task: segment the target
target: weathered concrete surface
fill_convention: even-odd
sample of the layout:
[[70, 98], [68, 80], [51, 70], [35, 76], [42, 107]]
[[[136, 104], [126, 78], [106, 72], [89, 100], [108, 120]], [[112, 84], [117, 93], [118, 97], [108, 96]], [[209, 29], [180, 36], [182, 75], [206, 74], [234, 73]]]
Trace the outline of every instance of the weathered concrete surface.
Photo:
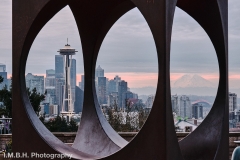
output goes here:
[[[53, 134], [63, 142], [69, 144], [67, 145], [71, 145], [73, 143], [76, 136], [76, 132], [53, 132]], [[233, 142], [236, 141], [240, 141], [240, 132], [230, 132], [229, 135], [229, 160], [231, 159], [231, 156], [234, 149], [235, 148], [237, 147], [237, 144]], [[119, 135], [126, 140], [129, 141], [138, 133], [136, 132], [119, 132]], [[0, 135], [0, 144], [4, 144], [9, 141], [11, 140], [12, 136], [11, 134], [6, 134], [8, 135]], [[187, 132], [178, 132], [177, 135], [178, 140], [180, 140], [186, 137], [189, 133]], [[0, 160], [4, 159], [3, 158], [3, 156], [1, 153], [0, 155]]]

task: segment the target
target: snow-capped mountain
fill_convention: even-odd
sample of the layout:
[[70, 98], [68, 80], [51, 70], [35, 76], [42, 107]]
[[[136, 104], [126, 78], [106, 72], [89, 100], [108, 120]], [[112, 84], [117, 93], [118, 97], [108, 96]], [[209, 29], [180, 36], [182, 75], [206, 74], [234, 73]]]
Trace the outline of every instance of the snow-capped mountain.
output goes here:
[[175, 81], [171, 83], [171, 94], [187, 95], [191, 95], [208, 96], [216, 96], [217, 91], [217, 87], [216, 83], [215, 85], [209, 81], [198, 75], [189, 75], [189, 74], [181, 77]]
[[200, 87], [208, 87], [213, 88], [215, 87], [214, 84], [213, 84], [209, 81], [198, 75], [192, 75], [186, 74], [188, 75], [184, 75], [178, 79], [174, 82], [172, 83], [172, 87], [176, 88], [180, 88], [195, 87], [193, 88]]
[[[214, 84], [211, 82], [198, 75], [194, 75], [186, 74], [188, 75], [184, 75], [175, 81], [171, 81], [171, 95], [176, 95], [174, 94], [183, 95], [189, 95], [208, 96], [216, 96], [217, 90], [217, 84]], [[156, 88], [154, 87], [145, 87], [141, 88], [131, 88], [131, 91], [140, 95], [145, 95], [156, 94]]]

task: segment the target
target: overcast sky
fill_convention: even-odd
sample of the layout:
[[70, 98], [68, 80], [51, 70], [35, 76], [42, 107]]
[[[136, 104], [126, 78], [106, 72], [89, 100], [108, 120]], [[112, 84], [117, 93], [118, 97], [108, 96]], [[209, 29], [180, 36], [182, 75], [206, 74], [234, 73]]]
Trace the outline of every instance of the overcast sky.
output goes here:
[[[102, 45], [98, 58], [97, 65], [100, 65], [105, 71], [107, 77], [110, 78], [117, 74], [129, 82], [130, 87], [156, 86], [157, 76], [157, 57], [156, 50], [152, 35], [146, 21], [137, 9], [133, 9], [120, 18], [108, 33]], [[218, 83], [218, 64], [216, 54], [212, 44], [210, 40], [202, 28], [189, 16], [184, 12], [177, 8], [175, 14], [172, 37], [171, 56], [171, 79], [174, 80], [178, 78], [182, 75], [191, 73], [198, 74], [215, 83]], [[79, 51], [75, 57], [77, 60], [77, 67], [78, 81], [80, 80], [79, 75], [83, 74], [83, 65], [81, 45], [80, 39], [74, 18], [68, 6], [54, 16], [41, 31], [35, 40], [31, 49], [27, 64], [26, 73], [41, 74], [45, 74], [45, 69], [54, 69], [54, 55], [58, 54], [57, 50], [63, 47], [66, 43], [67, 37], [71, 46]], [[229, 0], [229, 75], [231, 88], [240, 88], [240, 10], [240, 0]], [[11, 42], [11, 28], [11, 0], [0, 0], [0, 63], [7, 64], [7, 71], [11, 76]]]

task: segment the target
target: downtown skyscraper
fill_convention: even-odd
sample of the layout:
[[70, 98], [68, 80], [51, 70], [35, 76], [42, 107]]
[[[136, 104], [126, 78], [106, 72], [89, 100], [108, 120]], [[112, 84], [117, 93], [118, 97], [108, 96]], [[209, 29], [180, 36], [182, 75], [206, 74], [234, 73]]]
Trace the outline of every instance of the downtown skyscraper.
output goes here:
[[71, 87], [72, 99], [74, 103], [76, 99], [75, 97], [76, 83], [76, 59], [72, 59], [71, 67], [70, 72], [70, 81]]
[[0, 85], [0, 89], [2, 89], [6, 86], [4, 85], [8, 85], [8, 81], [7, 77], [6, 66], [5, 64], [0, 63], [0, 76], [4, 79], [2, 83]]
[[97, 93], [99, 104], [106, 104], [107, 102], [107, 98], [106, 83], [106, 77], [98, 77], [97, 80], [97, 85], [98, 83], [97, 88]]
[[55, 78], [64, 78], [64, 59], [63, 55], [55, 55]]
[[100, 65], [96, 68], [95, 75], [95, 83], [96, 91], [98, 99], [98, 101], [100, 105], [108, 103], [107, 102], [107, 80], [105, 76], [104, 78], [104, 71], [100, 66]]
[[55, 77], [55, 70], [51, 69], [47, 70], [46, 71], [45, 86], [46, 95], [45, 98], [45, 103], [48, 103], [54, 105], [52, 104], [56, 104], [56, 87], [55, 82], [56, 84]]
[[[61, 105], [63, 100], [63, 86], [65, 85], [64, 64], [64, 56], [60, 55], [55, 55], [55, 77], [56, 95], [56, 99], [58, 105]], [[70, 78], [71, 90], [73, 104], [75, 101], [76, 77], [76, 60], [74, 59], [72, 59], [70, 71]]]
[[128, 88], [127, 83], [127, 82], [123, 80], [119, 82], [118, 83], [118, 107], [121, 108], [125, 108], [126, 107], [125, 105], [126, 103], [125, 102], [126, 98], [125, 100], [125, 95], [127, 91]]
[[191, 118], [192, 118], [192, 107], [191, 102], [188, 96], [184, 95], [183, 94], [180, 98], [180, 104], [179, 115], [184, 118], [186, 117]]
[[55, 88], [56, 100], [56, 104], [59, 106], [61, 106], [63, 101], [63, 91], [64, 93], [63, 89], [65, 84], [64, 75], [64, 57], [61, 55], [55, 55]]
[[95, 74], [95, 78], [100, 77], [104, 77], [104, 71], [100, 66], [100, 64], [96, 69]]
[[30, 89], [31, 92], [35, 87], [37, 91], [37, 92], [41, 94], [44, 94], [45, 93], [44, 88], [44, 76], [39, 76], [31, 74], [33, 73], [29, 73], [25, 76], [26, 86], [26, 87]]

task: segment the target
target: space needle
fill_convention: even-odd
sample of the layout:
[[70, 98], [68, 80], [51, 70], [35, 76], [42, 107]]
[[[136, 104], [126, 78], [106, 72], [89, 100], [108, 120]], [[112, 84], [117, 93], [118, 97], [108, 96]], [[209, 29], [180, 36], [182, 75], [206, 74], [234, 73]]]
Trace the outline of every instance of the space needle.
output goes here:
[[66, 116], [67, 117], [67, 121], [75, 114], [73, 105], [71, 87], [70, 72], [72, 60], [72, 56], [76, 54], [77, 51], [71, 47], [68, 43], [68, 39], [67, 38], [67, 43], [63, 48], [58, 51], [60, 55], [63, 55], [64, 59], [64, 66], [65, 82], [63, 96], [63, 100], [61, 108], [61, 112], [60, 112], [62, 116]]

